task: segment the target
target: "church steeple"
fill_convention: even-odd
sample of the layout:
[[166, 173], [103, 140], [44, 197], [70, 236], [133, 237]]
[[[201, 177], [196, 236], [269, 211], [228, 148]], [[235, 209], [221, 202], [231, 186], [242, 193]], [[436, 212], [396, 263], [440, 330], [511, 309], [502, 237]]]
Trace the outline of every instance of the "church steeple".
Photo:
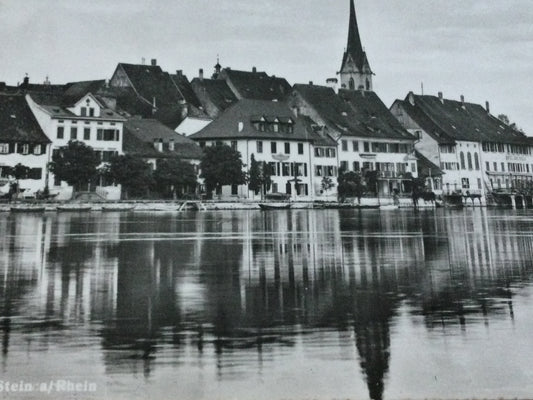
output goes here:
[[349, 28], [347, 46], [344, 54], [341, 68], [339, 73], [342, 87], [353, 90], [357, 89], [372, 90], [372, 72], [365, 52], [362, 45], [357, 22], [354, 3], [353, 0], [350, 0], [350, 7]]

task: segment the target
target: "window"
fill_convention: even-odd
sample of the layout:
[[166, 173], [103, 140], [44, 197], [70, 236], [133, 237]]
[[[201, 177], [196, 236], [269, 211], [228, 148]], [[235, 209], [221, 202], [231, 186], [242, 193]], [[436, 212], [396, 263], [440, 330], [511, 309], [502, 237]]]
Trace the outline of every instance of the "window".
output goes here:
[[354, 161], [356, 162], [353, 162], [353, 169], [355, 172], [359, 172], [360, 170], [360, 163], [358, 161]]
[[282, 176], [291, 176], [291, 172], [290, 170], [291, 164], [289, 163], [282, 163]]
[[370, 144], [371, 143], [367, 142], [362, 143], [364, 144], [364, 151], [365, 153], [369, 153], [370, 151]]
[[237, 150], [237, 141], [231, 141], [231, 147], [233, 150]]
[[331, 158], [335, 158], [336, 156], [336, 149], [334, 148], [328, 148], [327, 151], [327, 157]]
[[64, 127], [60, 126], [57, 129], [57, 139], [63, 139], [64, 137]]
[[348, 151], [348, 144], [347, 140], [342, 140], [342, 151]]
[[493, 165], [494, 168], [493, 168], [496, 173], [498, 171], [498, 167], [497, 162], [494, 162]]
[[469, 179], [467, 178], [462, 178], [462, 188], [465, 189], [469, 189], [470, 187]]
[[315, 156], [318, 157], [324, 157], [324, 149], [322, 148], [315, 148]]
[[93, 108], [89, 108], [89, 115], [90, 117], [94, 117], [95, 115], [95, 109]]
[[118, 155], [118, 152], [114, 151], [105, 151], [101, 152], [101, 161], [106, 162], [110, 162], [112, 158], [116, 155]]
[[98, 129], [97, 132], [97, 140], [110, 141], [119, 141], [119, 131], [114, 129]]
[[285, 154], [290, 154], [290, 143], [286, 142], [285, 144], [284, 142], [284, 150]]
[[87, 108], [85, 107], [81, 107], [81, 116], [86, 116], [87, 114]]
[[352, 141], [352, 148], [354, 152], [359, 152], [359, 142], [357, 141]]
[[501, 166], [501, 171], [504, 172], [505, 172], [505, 165], [502, 161]]
[[70, 134], [70, 139], [72, 140], [76, 140], [77, 138], [77, 127], [71, 127]]
[[238, 195], [238, 185], [235, 185], [235, 184], [231, 186], [231, 194], [234, 195]]
[[304, 144], [302, 143], [298, 143], [298, 153], [299, 155], [303, 155], [304, 153]]
[[322, 166], [315, 166], [315, 174], [318, 178], [319, 177], [323, 176], [323, 170]]
[[345, 172], [349, 170], [348, 163], [347, 161], [341, 161], [340, 164], [340, 169]]
[[468, 152], [467, 155], [468, 169], [471, 170], [473, 169], [472, 158], [472, 156], [470, 152]]
[[22, 154], [26, 155], [29, 154], [29, 144], [23, 144], [22, 147]]
[[486, 171], [490, 171], [490, 163], [488, 162], [486, 162]]
[[480, 169], [480, 165], [478, 153], [474, 153], [474, 157], [475, 169], [479, 171]]
[[35, 146], [33, 150], [33, 154], [36, 155], [40, 155], [42, 152], [42, 148], [40, 144], [39, 144], [35, 145]]
[[84, 128], [84, 140], [90, 140], [90, 132], [91, 132], [90, 128]]
[[0, 143], [0, 154], [8, 154], [9, 152], [9, 144], [7, 143]]
[[277, 152], [277, 143], [275, 142], [271, 142], [271, 152], [272, 154], [276, 154]]
[[256, 144], [257, 148], [257, 152], [259, 153], [263, 153], [263, 142], [261, 141], [257, 141]]
[[481, 190], [482, 188], [482, 182], [480, 178], [477, 178], [478, 189]]
[[355, 82], [353, 78], [350, 78], [349, 81], [349, 89], [351, 90], [355, 90]]
[[28, 174], [28, 179], [36, 180], [40, 180], [42, 177], [42, 168], [31, 168]]
[[460, 152], [460, 168], [464, 170], [465, 169], [466, 169], [465, 161], [465, 157], [463, 152]]

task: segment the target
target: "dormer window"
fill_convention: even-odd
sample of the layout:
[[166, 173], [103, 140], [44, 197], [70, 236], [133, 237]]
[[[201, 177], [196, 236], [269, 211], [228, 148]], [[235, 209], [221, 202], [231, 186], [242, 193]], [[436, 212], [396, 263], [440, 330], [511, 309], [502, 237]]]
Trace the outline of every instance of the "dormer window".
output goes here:
[[81, 107], [80, 115], [83, 117], [87, 115], [87, 108], [85, 107]]
[[95, 115], [95, 110], [92, 106], [90, 109], [89, 107], [89, 115], [90, 117], [94, 117]]

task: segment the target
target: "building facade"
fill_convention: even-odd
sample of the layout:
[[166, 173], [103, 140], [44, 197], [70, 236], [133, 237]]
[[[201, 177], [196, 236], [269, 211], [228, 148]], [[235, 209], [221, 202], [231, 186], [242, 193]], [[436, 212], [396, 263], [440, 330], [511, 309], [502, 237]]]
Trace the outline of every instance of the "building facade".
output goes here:
[[[51, 142], [51, 153], [67, 145], [71, 141], [79, 141], [93, 148], [100, 156], [102, 163], [108, 162], [114, 155], [123, 154], [123, 124], [126, 120], [113, 110], [106, 108], [93, 94], [89, 93], [82, 97], [73, 104], [65, 106], [61, 98], [48, 96], [26, 95], [26, 99], [37, 121]], [[86, 190], [97, 193], [101, 198], [111, 200], [120, 199], [120, 187], [112, 184], [101, 178], [98, 182], [94, 182]], [[50, 191], [58, 194], [57, 199], [70, 199], [72, 195], [72, 187], [65, 182], [61, 182], [50, 173], [48, 179]]]

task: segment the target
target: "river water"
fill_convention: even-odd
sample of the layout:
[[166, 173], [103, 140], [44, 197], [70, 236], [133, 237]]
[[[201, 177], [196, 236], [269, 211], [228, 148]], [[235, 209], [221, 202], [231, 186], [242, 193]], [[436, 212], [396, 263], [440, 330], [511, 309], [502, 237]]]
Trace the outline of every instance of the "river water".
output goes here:
[[142, 399], [319, 399], [529, 398], [533, 397], [533, 216], [523, 212], [470, 209], [462, 211], [359, 211], [343, 210], [229, 211], [189, 213], [47, 213], [39, 215], [0, 214], [0, 371], [0, 398], [44, 398], [34, 385], [60, 381], [86, 385], [73, 389], [53, 387], [47, 398]]

